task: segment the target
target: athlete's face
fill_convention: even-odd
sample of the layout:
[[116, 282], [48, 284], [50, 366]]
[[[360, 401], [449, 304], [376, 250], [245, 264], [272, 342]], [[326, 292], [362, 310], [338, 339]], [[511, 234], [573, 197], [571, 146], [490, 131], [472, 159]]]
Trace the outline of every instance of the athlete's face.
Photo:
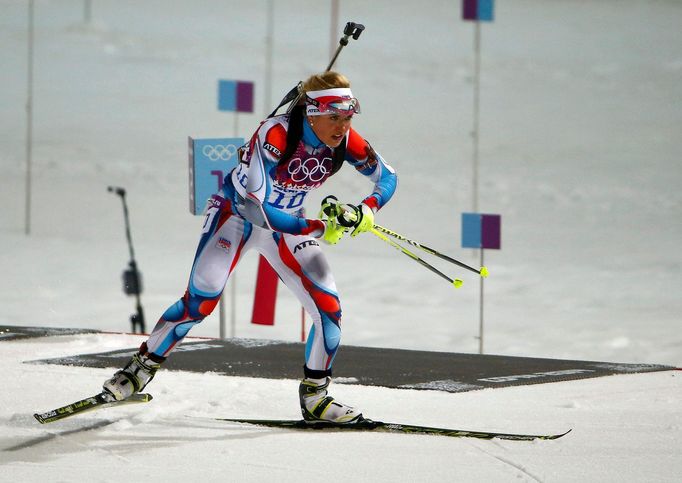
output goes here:
[[309, 116], [308, 121], [317, 137], [325, 144], [330, 147], [335, 148], [339, 146], [344, 137], [350, 129], [353, 115], [344, 115], [336, 113], [325, 115]]

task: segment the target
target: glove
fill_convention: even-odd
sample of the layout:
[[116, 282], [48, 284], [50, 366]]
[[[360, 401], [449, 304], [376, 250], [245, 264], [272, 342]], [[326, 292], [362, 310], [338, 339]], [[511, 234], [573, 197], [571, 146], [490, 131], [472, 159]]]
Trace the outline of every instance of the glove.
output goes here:
[[363, 203], [358, 206], [347, 205], [353, 207], [353, 217], [349, 216], [349, 213], [345, 213], [343, 216], [350, 219], [354, 219], [352, 226], [353, 230], [350, 237], [354, 237], [360, 234], [371, 230], [374, 225], [374, 213], [370, 207]]
[[[340, 204], [335, 196], [330, 195], [323, 199], [321, 206], [320, 218], [324, 218], [328, 221], [334, 220], [337, 227], [340, 230], [344, 228], [353, 229], [350, 236], [354, 237], [361, 233], [366, 232], [372, 229], [374, 225], [374, 214], [371, 208], [362, 202], [359, 206], [348, 204]], [[344, 234], [340, 233], [339, 239]]]
[[335, 219], [326, 219], [321, 221], [325, 224], [325, 229], [323, 233], [322, 238], [326, 243], [333, 245], [338, 243], [343, 236], [346, 231], [346, 228], [336, 223]]
[[321, 210], [318, 216], [324, 224], [325, 228], [321, 238], [327, 243], [334, 245], [340, 241], [348, 227], [338, 222], [343, 220], [343, 218], [339, 218], [342, 213], [341, 206], [336, 198], [330, 195], [325, 198], [321, 204]]
[[321, 203], [321, 209], [318, 217], [322, 219], [336, 219], [341, 212], [341, 205], [336, 197], [332, 195], [329, 195], [323, 199]]

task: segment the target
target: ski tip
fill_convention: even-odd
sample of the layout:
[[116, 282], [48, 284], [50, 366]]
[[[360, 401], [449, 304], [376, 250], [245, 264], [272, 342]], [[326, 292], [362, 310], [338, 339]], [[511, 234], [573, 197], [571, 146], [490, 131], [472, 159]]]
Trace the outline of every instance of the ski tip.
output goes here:
[[36, 413], [33, 414], [33, 415], [36, 420], [41, 424], [45, 424], [46, 422], [40, 414]]
[[489, 276], [489, 272], [487, 268], [488, 267], [482, 266], [479, 271], [480, 275], [482, 278], [486, 278]]
[[543, 437], [543, 438], [540, 439], [551, 440], [555, 440], [561, 438], [566, 435], [572, 431], [572, 428], [562, 433], [555, 434]]

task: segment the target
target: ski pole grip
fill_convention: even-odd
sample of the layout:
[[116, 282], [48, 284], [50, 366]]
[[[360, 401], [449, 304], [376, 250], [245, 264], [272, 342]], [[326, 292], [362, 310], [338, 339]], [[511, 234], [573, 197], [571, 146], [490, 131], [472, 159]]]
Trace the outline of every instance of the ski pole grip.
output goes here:
[[[347, 36], [352, 36], [356, 40], [358, 39], [362, 32], [366, 28], [361, 24], [357, 24], [353, 22], [347, 22], [347, 23], [344, 29], [344, 34]], [[347, 44], [347, 39], [346, 42]]]
[[326, 69], [326, 73], [331, 70], [338, 56], [343, 48], [348, 45], [349, 37], [357, 40], [365, 27], [361, 24], [357, 24], [353, 22], [347, 22], [347, 23], [344, 29], [344, 35], [339, 41], [339, 45], [334, 55], [330, 61]]
[[321, 205], [321, 210], [327, 217], [332, 218], [337, 216], [338, 199], [332, 195], [328, 195], [322, 200]]
[[125, 196], [126, 192], [124, 188], [115, 186], [108, 186], [108, 192], [111, 192], [116, 194], [122, 197]]
[[347, 205], [355, 211], [353, 212], [346, 211], [341, 208], [341, 212], [337, 215], [337, 220], [340, 225], [346, 228], [351, 228], [355, 227], [357, 220], [358, 222], [358, 217], [355, 213], [359, 212], [359, 208], [354, 205]]

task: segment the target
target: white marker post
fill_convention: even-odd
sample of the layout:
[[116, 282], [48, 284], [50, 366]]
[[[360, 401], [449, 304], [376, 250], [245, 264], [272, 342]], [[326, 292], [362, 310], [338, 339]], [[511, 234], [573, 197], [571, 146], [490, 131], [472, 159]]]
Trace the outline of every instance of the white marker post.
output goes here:
[[[237, 149], [244, 144], [244, 138], [229, 138], [195, 139], [191, 137], [187, 140], [189, 144], [189, 188], [190, 212], [195, 215], [203, 215], [206, 202], [212, 195], [221, 191], [224, 178], [238, 163], [237, 156]], [[222, 303], [223, 298], [221, 295], [220, 304], [220, 338], [225, 340], [226, 334], [224, 316], [224, 311]], [[236, 306], [234, 299], [232, 306]], [[206, 223], [210, 225], [210, 220]]]
[[[494, 214], [462, 213], [462, 248], [474, 248], [480, 250], [480, 266], [484, 267], [484, 249], [501, 249], [501, 216]], [[484, 277], [480, 277], [479, 314], [479, 353], [483, 355], [484, 327], [484, 317], [483, 313], [484, 305]]]
[[473, 143], [472, 168], [472, 211], [477, 213], [479, 195], [478, 191], [479, 185], [479, 143], [480, 105], [480, 81], [481, 59], [481, 22], [493, 22], [494, 0], [462, 0], [462, 20], [475, 21], [474, 36], [474, 90], [472, 139]]
[[[234, 112], [234, 137], [238, 139], [238, 117], [240, 112], [254, 113], [254, 83], [250, 81], [218, 80], [218, 110], [223, 111], [230, 111]], [[236, 278], [233, 273], [230, 279], [232, 300], [231, 311], [231, 324], [230, 337], [234, 338], [236, 334]], [[220, 336], [222, 339], [226, 338], [225, 331], [224, 298], [221, 296], [219, 304], [220, 316]]]

